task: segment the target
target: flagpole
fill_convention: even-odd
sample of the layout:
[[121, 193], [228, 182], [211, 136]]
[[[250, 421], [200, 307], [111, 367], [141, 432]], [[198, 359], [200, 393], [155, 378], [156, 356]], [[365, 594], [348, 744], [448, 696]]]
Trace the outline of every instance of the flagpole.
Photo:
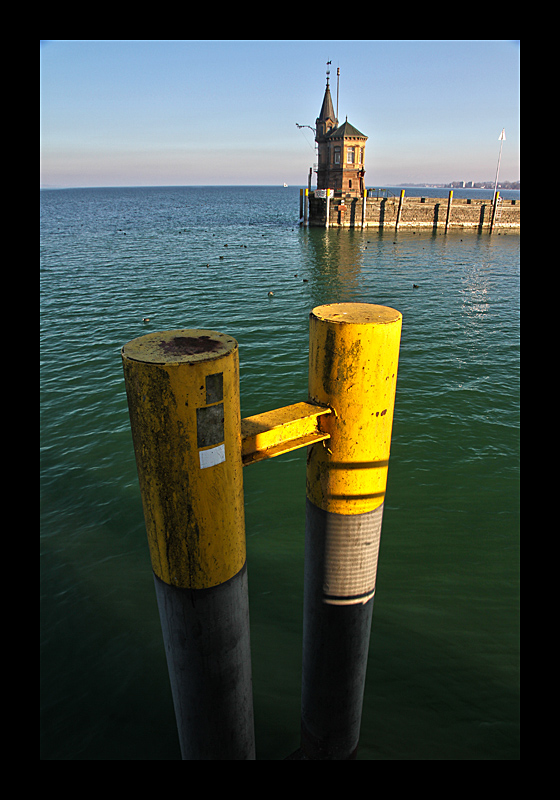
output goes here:
[[503, 128], [499, 138], [500, 140], [500, 148], [495, 181], [495, 185], [493, 197], [493, 204], [495, 201], [496, 195], [498, 182], [498, 178], [501, 158], [502, 152], [503, 142], [505, 139], [505, 130]]
[[337, 104], [336, 109], [337, 125], [338, 123], [338, 118], [339, 98], [339, 85], [340, 69], [341, 68], [337, 67]]

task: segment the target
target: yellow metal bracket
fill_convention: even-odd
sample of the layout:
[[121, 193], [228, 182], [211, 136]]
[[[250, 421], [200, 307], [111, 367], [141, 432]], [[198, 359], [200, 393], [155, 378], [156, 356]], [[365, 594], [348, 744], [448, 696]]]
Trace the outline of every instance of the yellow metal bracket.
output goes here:
[[331, 438], [330, 434], [320, 430], [318, 419], [333, 412], [330, 408], [306, 402], [300, 402], [292, 405], [241, 419], [242, 453], [242, 462], [244, 466]]

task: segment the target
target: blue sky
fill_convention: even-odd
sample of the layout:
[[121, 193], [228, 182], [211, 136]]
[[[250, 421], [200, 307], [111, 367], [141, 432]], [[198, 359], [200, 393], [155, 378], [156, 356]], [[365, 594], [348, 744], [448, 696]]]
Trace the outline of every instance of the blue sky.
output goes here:
[[296, 128], [296, 124], [314, 126], [324, 95], [327, 60], [331, 60], [331, 91], [336, 105], [336, 67], [340, 66], [339, 122], [347, 119], [369, 138], [366, 147], [366, 186], [379, 186], [405, 183], [494, 180], [500, 146], [498, 139], [503, 127], [506, 132], [500, 168], [500, 180], [519, 180], [520, 74], [519, 40], [47, 40], [41, 44], [41, 185], [63, 187], [169, 185], [306, 184], [309, 167], [316, 161], [312, 130]]

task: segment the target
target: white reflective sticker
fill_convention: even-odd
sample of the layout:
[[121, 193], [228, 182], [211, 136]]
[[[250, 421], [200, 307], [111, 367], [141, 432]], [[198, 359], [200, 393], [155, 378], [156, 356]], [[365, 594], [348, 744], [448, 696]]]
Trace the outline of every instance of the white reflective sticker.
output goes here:
[[372, 598], [375, 592], [376, 579], [384, 503], [376, 509], [363, 514], [344, 516], [334, 513], [326, 513], [324, 538], [325, 562], [323, 578], [323, 602], [334, 605], [345, 605], [365, 603]]
[[216, 465], [225, 461], [225, 444], [221, 444], [208, 450], [199, 450], [200, 468], [203, 469]]

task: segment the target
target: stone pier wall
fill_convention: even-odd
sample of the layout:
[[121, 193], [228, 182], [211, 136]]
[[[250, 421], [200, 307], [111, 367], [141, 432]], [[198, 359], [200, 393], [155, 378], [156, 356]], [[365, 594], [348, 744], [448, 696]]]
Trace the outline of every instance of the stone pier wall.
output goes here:
[[[446, 229], [446, 220], [448, 230], [460, 229], [478, 232], [490, 231], [493, 209], [492, 199], [458, 199], [453, 196], [448, 220], [448, 204], [450, 198], [406, 197], [402, 199], [398, 197], [380, 198], [368, 197], [366, 201], [365, 227], [383, 229], [396, 229], [398, 219], [398, 229], [430, 229], [441, 232]], [[362, 227], [363, 199], [348, 196], [330, 198], [329, 227]], [[496, 216], [492, 231], [520, 230], [520, 200], [501, 200], [497, 206]], [[309, 201], [309, 224], [315, 226], [326, 226], [326, 198], [316, 198], [312, 192]], [[401, 203], [400, 217], [398, 208]]]

